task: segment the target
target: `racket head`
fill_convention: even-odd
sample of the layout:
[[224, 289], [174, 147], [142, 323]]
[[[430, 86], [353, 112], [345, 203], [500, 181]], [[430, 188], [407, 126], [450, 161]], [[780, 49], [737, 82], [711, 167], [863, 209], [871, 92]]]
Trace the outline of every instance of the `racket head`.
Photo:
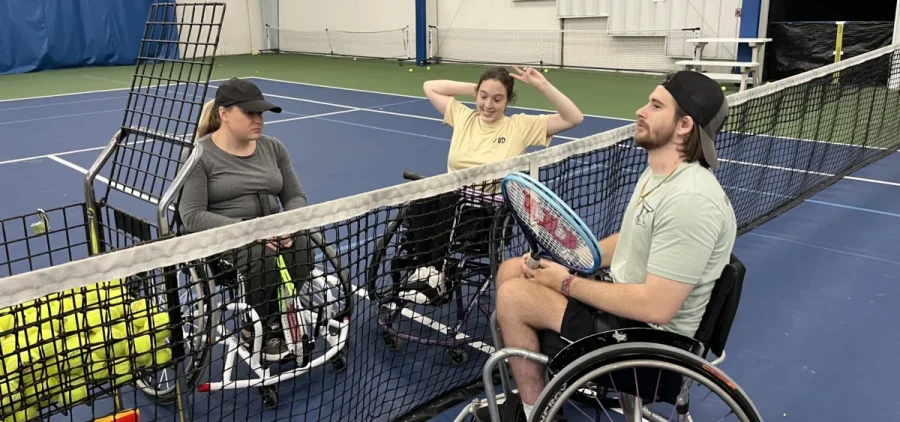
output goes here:
[[587, 274], [592, 274], [599, 270], [602, 259], [597, 239], [584, 222], [572, 209], [546, 186], [524, 173], [515, 172], [505, 176], [501, 184], [501, 191], [505, 202], [518, 225], [523, 231], [533, 250], [541, 249], [539, 256], [547, 254], [556, 262], [576, 272]]

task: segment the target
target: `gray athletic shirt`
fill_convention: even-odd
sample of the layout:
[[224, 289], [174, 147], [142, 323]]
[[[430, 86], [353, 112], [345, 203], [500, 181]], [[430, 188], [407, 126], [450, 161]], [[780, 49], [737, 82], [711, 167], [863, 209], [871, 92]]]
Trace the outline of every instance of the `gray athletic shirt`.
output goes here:
[[282, 142], [276, 138], [264, 135], [257, 141], [255, 151], [249, 156], [241, 157], [230, 154], [216, 146], [208, 134], [197, 141], [203, 148], [203, 152], [197, 165], [186, 179], [179, 204], [179, 212], [186, 232], [196, 232], [263, 216], [257, 193], [263, 192], [267, 193], [272, 213], [279, 211], [279, 199], [284, 210], [288, 211], [305, 206], [308, 202], [305, 193], [292, 166], [289, 154]]
[[[655, 327], [692, 337], [700, 323], [713, 286], [728, 262], [736, 239], [736, 218], [729, 199], [712, 172], [695, 163], [681, 163], [670, 178], [662, 183], [668, 174], [654, 174], [648, 167], [641, 175], [625, 212], [619, 237], [611, 264], [611, 275], [616, 283], [644, 283], [648, 273], [695, 286], [673, 319], [667, 325]], [[657, 188], [640, 201], [640, 189], [647, 182], [645, 193]]]

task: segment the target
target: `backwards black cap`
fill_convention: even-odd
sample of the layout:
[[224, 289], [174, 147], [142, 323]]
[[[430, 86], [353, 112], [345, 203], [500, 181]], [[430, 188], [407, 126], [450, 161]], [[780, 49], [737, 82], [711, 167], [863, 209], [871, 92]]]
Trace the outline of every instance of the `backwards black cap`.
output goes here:
[[661, 84], [673, 97], [680, 106], [694, 121], [700, 134], [703, 154], [705, 159], [712, 169], [719, 168], [715, 146], [716, 133], [724, 124], [728, 114], [728, 107], [727, 100], [719, 84], [707, 76], [695, 71], [684, 70], [669, 75]]
[[216, 104], [224, 107], [237, 106], [246, 111], [259, 113], [267, 111], [271, 111], [275, 113], [281, 113], [282, 109], [275, 105], [266, 101], [262, 93], [256, 85], [246, 80], [236, 78], [232, 78], [220, 85], [217, 90], [215, 100]]

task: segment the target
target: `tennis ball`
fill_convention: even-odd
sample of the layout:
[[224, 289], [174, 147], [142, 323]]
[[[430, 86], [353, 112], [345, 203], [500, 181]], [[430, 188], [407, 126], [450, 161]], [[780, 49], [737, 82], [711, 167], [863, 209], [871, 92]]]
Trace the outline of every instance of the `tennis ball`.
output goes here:
[[160, 366], [164, 366], [166, 364], [170, 361], [172, 357], [171, 350], [168, 348], [163, 348], [156, 351], [156, 364]]
[[141, 369], [148, 367], [152, 364], [152, 354], [150, 353], [153, 346], [151, 337], [147, 334], [136, 337], [134, 340], [134, 349], [136, 356], [135, 362], [138, 368]]
[[37, 406], [31, 406], [25, 409], [17, 411], [13, 415], [8, 417], [4, 419], [4, 422], [25, 422], [33, 419], [37, 416], [38, 410]]
[[7, 396], [11, 394], [19, 389], [19, 383], [18, 379], [12, 378], [7, 379], [5, 378], [0, 378], [0, 396]]
[[[67, 388], [62, 392], [57, 395], [57, 401], [60, 406], [70, 406], [75, 403], [77, 403], [87, 398], [88, 394], [86, 386], [82, 383], [76, 387], [71, 389]], [[71, 385], [67, 385], [66, 387], [71, 387]]]
[[0, 315], [0, 336], [4, 333], [13, 329], [15, 325], [15, 320], [13, 316], [9, 314]]
[[427, 65], [426, 70], [431, 70], [431, 68], [432, 67], [428, 66]]
[[45, 222], [43, 221], [39, 221], [31, 224], [32, 233], [36, 235], [44, 234], [47, 231]]
[[548, 73], [549, 71], [549, 69], [545, 69], [547, 68], [543, 69], [544, 74], [545, 73]]
[[725, 86], [721, 86], [721, 90], [724, 91], [728, 90], [727, 89]]
[[409, 68], [409, 70], [408, 70], [410, 73], [414, 71], [414, 69], [413, 68]]

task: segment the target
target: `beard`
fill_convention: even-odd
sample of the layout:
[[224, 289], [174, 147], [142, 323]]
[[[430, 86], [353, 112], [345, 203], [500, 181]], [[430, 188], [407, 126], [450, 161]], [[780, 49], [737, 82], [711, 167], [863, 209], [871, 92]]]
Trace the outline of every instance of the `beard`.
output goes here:
[[637, 132], [634, 136], [634, 140], [636, 145], [648, 151], [660, 148], [668, 144], [675, 132], [675, 125], [674, 125], [658, 130], [644, 123], [643, 132]]

